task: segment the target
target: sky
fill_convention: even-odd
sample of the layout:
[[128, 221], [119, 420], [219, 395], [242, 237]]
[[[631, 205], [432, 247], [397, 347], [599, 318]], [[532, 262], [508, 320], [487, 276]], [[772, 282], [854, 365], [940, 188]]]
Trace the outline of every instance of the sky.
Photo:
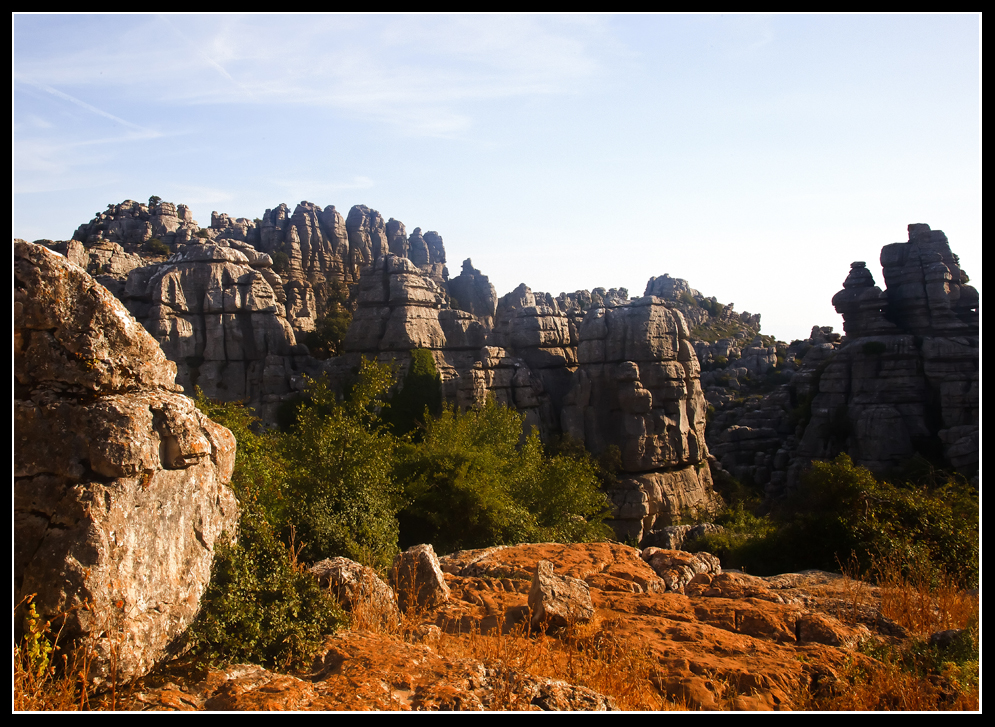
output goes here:
[[980, 15], [17, 15], [13, 16], [12, 130], [13, 238], [65, 239], [109, 204], [152, 197], [189, 205], [201, 226], [209, 226], [212, 210], [250, 219], [281, 203], [334, 204], [344, 216], [355, 203], [443, 236], [451, 276], [469, 257], [503, 295], [523, 282], [538, 292], [623, 287], [641, 296], [650, 277], [668, 274], [737, 309], [762, 314], [762, 332], [786, 341], [807, 337], [813, 325], [843, 326], [830, 302], [856, 259], [865, 261], [881, 287], [880, 247], [906, 240], [909, 222], [944, 230], [973, 284], [981, 290]]

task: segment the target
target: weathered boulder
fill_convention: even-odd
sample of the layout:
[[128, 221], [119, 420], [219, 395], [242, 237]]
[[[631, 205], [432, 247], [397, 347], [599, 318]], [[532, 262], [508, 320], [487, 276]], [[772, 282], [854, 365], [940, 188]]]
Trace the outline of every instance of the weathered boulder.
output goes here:
[[395, 594], [373, 569], [343, 557], [336, 557], [319, 561], [308, 570], [318, 578], [320, 586], [330, 590], [335, 596], [342, 608], [367, 625], [396, 626], [400, 618]]
[[88, 643], [93, 653], [89, 677], [96, 682], [127, 681], [147, 673], [194, 618], [209, 578], [216, 541], [237, 529], [238, 505], [227, 485], [234, 465], [235, 441], [231, 433], [199, 412], [190, 399], [176, 392], [175, 368], [156, 343], [109, 292], [61, 256], [35, 244], [16, 243], [14, 266], [15, 449], [14, 458], [14, 604], [31, 594], [42, 618], [65, 621], [64, 637]]
[[438, 606], [449, 600], [450, 592], [443, 575], [438, 558], [431, 544], [415, 545], [400, 554], [395, 558], [392, 571], [394, 589], [403, 611], [415, 607], [430, 609]]
[[721, 574], [722, 570], [718, 558], [706, 552], [690, 553], [677, 550], [669, 550], [653, 547], [649, 547], [642, 551], [641, 556], [666, 583], [668, 591], [684, 593], [686, 588], [698, 575], [713, 576]]
[[553, 564], [547, 560], [541, 560], [536, 565], [528, 600], [529, 607], [532, 614], [531, 624], [534, 629], [543, 626], [552, 629], [561, 628], [591, 621], [594, 615], [594, 608], [587, 583], [581, 579], [555, 574]]

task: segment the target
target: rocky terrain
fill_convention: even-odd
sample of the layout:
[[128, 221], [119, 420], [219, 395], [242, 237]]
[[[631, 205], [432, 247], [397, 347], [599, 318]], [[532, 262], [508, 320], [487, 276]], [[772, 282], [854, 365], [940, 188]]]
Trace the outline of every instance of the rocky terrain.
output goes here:
[[[679, 550], [699, 529], [672, 524], [687, 512], [709, 512], [722, 504], [712, 487], [713, 473], [752, 481], [774, 498], [793, 488], [805, 463], [844, 452], [877, 472], [895, 468], [916, 454], [976, 477], [978, 466], [978, 298], [941, 232], [910, 224], [909, 241], [884, 247], [885, 291], [878, 289], [864, 263], [855, 263], [833, 303], [844, 316], [845, 337], [816, 326], [808, 340], [785, 344], [760, 335], [760, 316], [736, 312], [669, 276], [650, 279], [642, 298], [612, 288], [553, 296], [521, 286], [502, 298], [470, 261], [450, 280], [441, 238], [357, 205], [345, 219], [332, 207], [280, 205], [254, 221], [213, 214], [211, 228], [199, 228], [182, 205], [126, 201], [79, 228], [73, 240], [38, 245], [15, 241], [15, 602], [30, 593], [41, 617], [64, 619], [66, 638], [93, 643], [90, 682], [131, 684], [118, 705], [134, 709], [613, 709], [626, 706], [578, 678], [566, 681], [568, 653], [634, 654], [651, 705], [707, 709], [793, 709], [834, 688], [867, 642], [895, 643], [908, 635], [882, 615], [880, 591], [832, 573], [812, 572], [761, 578], [722, 571], [715, 557]], [[566, 435], [597, 454], [618, 454], [612, 525], [621, 543], [520, 545], [457, 553], [437, 560], [429, 545], [400, 555], [392, 585], [351, 562], [317, 564], [314, 571], [352, 612], [353, 628], [328, 637], [308, 674], [278, 674], [250, 664], [215, 670], [178, 661], [151, 671], [179, 648], [208, 582], [215, 544], [236, 533], [239, 507], [228, 487], [236, 445], [230, 432], [201, 414], [181, 392], [200, 386], [211, 398], [246, 401], [271, 424], [281, 404], [302, 390], [304, 374], [344, 381], [363, 356], [405, 364], [418, 347], [432, 352], [448, 399], [465, 408], [493, 398], [522, 412], [547, 440]], [[318, 361], [299, 340], [329, 313], [335, 286], [345, 286], [353, 316], [339, 356]], [[500, 656], [504, 636], [543, 651], [549, 674]]]
[[[562, 679], [538, 676], [513, 660], [514, 637], [533, 631], [532, 642], [540, 644], [555, 666], [558, 650], [572, 638], [586, 639], [604, 655], [613, 649], [638, 656], [661, 707], [699, 709], [787, 710], [805, 707], [805, 693], [832, 690], [849, 660], [862, 658], [853, 649], [862, 638], [900, 639], [904, 629], [880, 616], [878, 589], [819, 571], [764, 578], [723, 572], [707, 556], [650, 548], [643, 551], [619, 544], [546, 544], [468, 551], [437, 559], [430, 550], [427, 556], [437, 574], [419, 607], [413, 605], [399, 622], [395, 610], [393, 625], [360, 625], [327, 639], [308, 674], [289, 676], [248, 665], [191, 672], [181, 662], [142, 680], [120, 697], [122, 706], [135, 709], [457, 710], [503, 708], [534, 710], [612, 710], [621, 707], [610, 697]], [[466, 638], [495, 642], [502, 633], [506, 640], [504, 659], [467, 656]], [[351, 600], [355, 618], [364, 601]], [[560, 623], [555, 613], [572, 613]]]
[[[466, 408], [491, 398], [521, 411], [547, 442], [566, 434], [599, 456], [617, 447], [621, 473], [612, 497], [617, 509], [613, 524], [620, 539], [656, 543], [661, 529], [689, 513], [710, 511], [720, 504], [712, 489], [712, 473], [732, 476], [778, 497], [793, 488], [808, 462], [846, 452], [858, 463], [883, 473], [918, 453], [934, 464], [977, 472], [978, 344], [977, 297], [941, 232], [911, 224], [909, 242], [889, 245], [882, 252], [886, 290], [877, 289], [864, 263], [856, 263], [834, 303], [845, 319], [845, 338], [817, 325], [809, 339], [788, 344], [760, 335], [760, 315], [738, 312], [667, 275], [651, 278], [641, 298], [630, 298], [626, 290], [578, 291], [556, 297], [521, 286], [500, 298], [486, 277], [466, 259], [458, 276], [450, 279], [441, 236], [417, 228], [408, 236], [404, 224], [359, 204], [344, 217], [334, 207], [302, 202], [292, 211], [282, 203], [253, 221], [213, 212], [210, 228], [199, 228], [186, 207], [153, 199], [151, 206], [129, 201], [112, 206], [76, 231], [73, 240], [51, 245], [93, 274], [125, 303], [177, 366], [177, 382], [189, 393], [197, 385], [212, 399], [245, 401], [268, 423], [275, 423], [281, 404], [302, 391], [304, 375], [330, 374], [334, 382], [345, 382], [363, 356], [407, 366], [413, 348], [430, 349], [441, 374], [446, 399]], [[346, 291], [353, 317], [338, 356], [323, 362], [312, 358], [302, 340], [330, 312], [335, 290]]]

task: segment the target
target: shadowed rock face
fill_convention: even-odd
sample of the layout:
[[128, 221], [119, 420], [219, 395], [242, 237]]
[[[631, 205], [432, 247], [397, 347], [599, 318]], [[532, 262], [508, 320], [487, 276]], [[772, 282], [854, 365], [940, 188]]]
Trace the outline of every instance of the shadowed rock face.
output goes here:
[[823, 371], [812, 406], [812, 416], [798, 450], [802, 458], [828, 458], [846, 450], [857, 463], [879, 472], [902, 465], [916, 453], [971, 475], [978, 468], [979, 340], [977, 291], [969, 284], [943, 233], [921, 223], [909, 225], [909, 242], [885, 245], [880, 256], [887, 288], [882, 294], [862, 263], [854, 263], [841, 291], [832, 300], [843, 317], [847, 341]]
[[156, 343], [111, 294], [65, 258], [39, 246], [15, 243], [14, 335], [15, 379], [14, 515], [15, 527], [14, 578], [15, 603], [33, 593], [38, 611], [45, 619], [65, 617], [67, 638], [89, 640], [95, 652], [90, 677], [98, 683], [113, 677], [125, 682], [148, 672], [192, 621], [209, 578], [215, 543], [224, 531], [235, 533], [239, 505], [227, 485], [234, 465], [235, 441], [230, 432], [201, 414], [190, 399], [177, 393], [174, 367]]

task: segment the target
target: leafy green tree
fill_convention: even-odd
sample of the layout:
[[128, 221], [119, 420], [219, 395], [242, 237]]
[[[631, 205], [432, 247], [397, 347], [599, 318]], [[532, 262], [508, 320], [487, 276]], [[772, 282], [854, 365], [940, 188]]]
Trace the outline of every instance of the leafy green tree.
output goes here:
[[398, 529], [396, 517], [400, 493], [393, 474], [395, 439], [380, 422], [379, 415], [384, 406], [385, 395], [395, 379], [389, 367], [364, 360], [357, 379], [345, 401], [340, 402], [325, 380], [310, 381], [305, 389], [310, 403], [298, 410], [296, 423], [286, 439], [285, 453], [290, 471], [290, 495], [305, 555], [312, 560], [341, 555], [385, 569], [390, 563], [397, 549]]
[[390, 400], [390, 408], [386, 418], [395, 434], [399, 436], [411, 433], [415, 435], [415, 440], [420, 439], [419, 427], [424, 428], [427, 417], [438, 416], [442, 413], [442, 392], [441, 379], [435, 364], [431, 351], [424, 349], [411, 350], [411, 360], [409, 368], [401, 383], [401, 389]]
[[603, 520], [608, 511], [607, 499], [598, 489], [597, 473], [590, 460], [562, 455], [550, 458], [545, 455], [537, 434], [533, 432], [519, 449], [524, 416], [490, 401], [483, 407], [462, 412], [445, 405], [440, 416], [428, 419], [421, 443], [401, 445], [398, 477], [403, 481], [407, 504], [400, 514], [402, 547], [420, 542], [431, 542], [440, 552], [541, 540], [571, 541], [600, 539], [611, 535]]
[[282, 453], [286, 446], [280, 434], [257, 430], [260, 422], [244, 405], [234, 402], [223, 403], [210, 401], [197, 389], [197, 404], [201, 411], [233, 432], [237, 446], [231, 485], [242, 508], [237, 541], [217, 545], [211, 582], [202, 599], [201, 612], [188, 633], [195, 652], [219, 661], [250, 661], [278, 668], [306, 668], [323, 635], [343, 627], [345, 619], [338, 607], [319, 586], [315, 578], [300, 567], [294, 554], [280, 539], [290, 533], [294, 515], [290, 506], [286, 460]]

